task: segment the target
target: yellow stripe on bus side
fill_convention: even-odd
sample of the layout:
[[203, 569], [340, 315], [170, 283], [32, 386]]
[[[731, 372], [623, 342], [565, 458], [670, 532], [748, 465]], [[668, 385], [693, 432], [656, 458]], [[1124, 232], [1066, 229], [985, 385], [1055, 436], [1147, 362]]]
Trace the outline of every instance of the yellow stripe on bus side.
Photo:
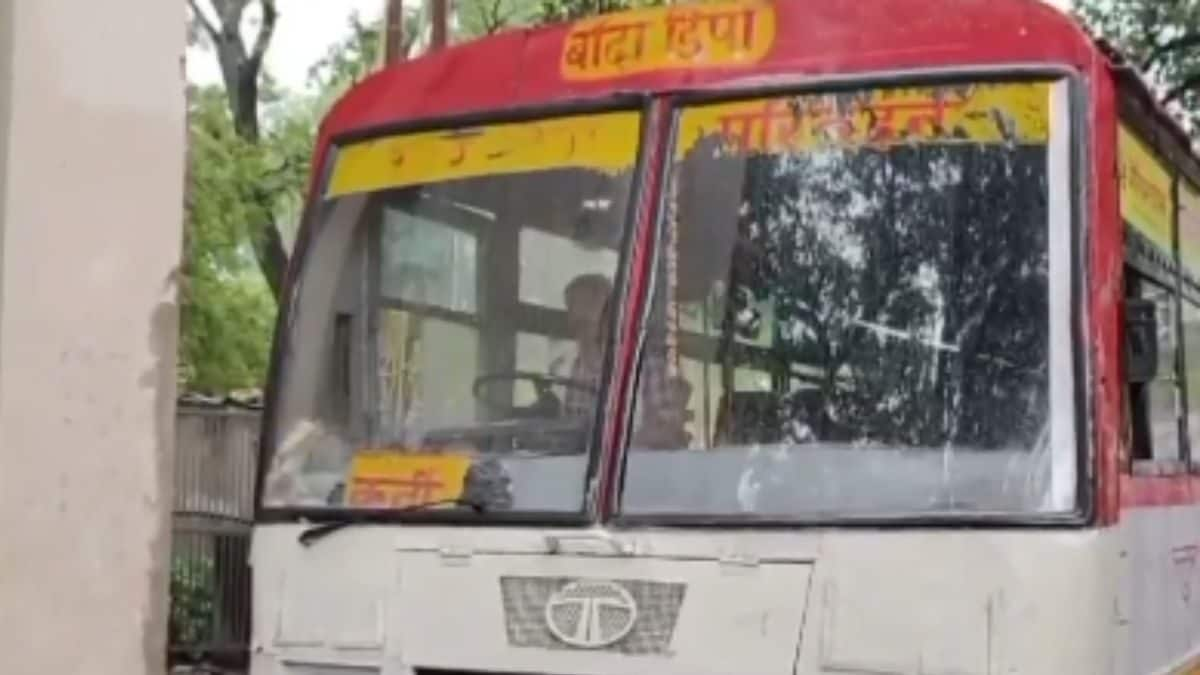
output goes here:
[[1123, 219], [1147, 237], [1165, 252], [1173, 250], [1171, 175], [1165, 166], [1146, 145], [1125, 125], [1119, 127], [1118, 148], [1121, 212]]

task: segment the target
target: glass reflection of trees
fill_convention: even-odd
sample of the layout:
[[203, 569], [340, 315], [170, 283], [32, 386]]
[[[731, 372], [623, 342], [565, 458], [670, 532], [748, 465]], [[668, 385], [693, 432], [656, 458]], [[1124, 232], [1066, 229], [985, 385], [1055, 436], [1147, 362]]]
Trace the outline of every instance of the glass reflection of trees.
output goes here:
[[[769, 358], [776, 376], [776, 403], [786, 423], [802, 423], [821, 441], [926, 447], [953, 446], [981, 449], [1032, 447], [1048, 416], [1048, 275], [1047, 152], [1045, 146], [949, 144], [754, 156], [744, 161], [742, 205], [729, 278], [734, 306], [726, 313], [725, 333], [738, 332], [735, 324], [759, 321], [752, 301], [773, 300], [777, 330]], [[688, 162], [729, 161], [693, 153]], [[723, 349], [726, 366], [735, 351]]]

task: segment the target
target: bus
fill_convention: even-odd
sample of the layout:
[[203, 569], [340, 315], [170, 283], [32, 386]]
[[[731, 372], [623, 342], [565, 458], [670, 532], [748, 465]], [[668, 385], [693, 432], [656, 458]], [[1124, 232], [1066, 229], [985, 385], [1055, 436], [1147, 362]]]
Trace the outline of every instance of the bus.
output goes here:
[[1200, 165], [1186, 134], [1133, 67], [1061, 12], [1034, 0], [722, 0], [646, 8], [496, 35], [384, 69], [352, 88], [321, 123], [310, 193], [283, 296], [263, 425], [253, 546], [253, 675], [646, 675], [1156, 675], [1200, 669], [1200, 476], [1193, 452], [1200, 422]]

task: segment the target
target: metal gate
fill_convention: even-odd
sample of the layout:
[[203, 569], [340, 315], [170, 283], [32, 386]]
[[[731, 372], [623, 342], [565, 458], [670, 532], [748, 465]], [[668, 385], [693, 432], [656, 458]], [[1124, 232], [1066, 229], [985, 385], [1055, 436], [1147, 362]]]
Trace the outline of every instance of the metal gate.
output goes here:
[[251, 579], [248, 557], [254, 505], [253, 501], [260, 417], [258, 409], [224, 402], [205, 402], [192, 399], [181, 401], [177, 408], [169, 627], [169, 663], [173, 667], [202, 664], [213, 669], [238, 672], [246, 668], [249, 652]]

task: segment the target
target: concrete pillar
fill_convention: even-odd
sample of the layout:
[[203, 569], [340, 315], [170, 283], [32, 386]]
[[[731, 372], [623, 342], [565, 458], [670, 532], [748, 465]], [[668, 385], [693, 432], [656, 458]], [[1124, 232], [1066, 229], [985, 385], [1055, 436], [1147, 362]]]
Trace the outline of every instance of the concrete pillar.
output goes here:
[[0, 0], [0, 671], [6, 675], [162, 675], [165, 661], [170, 490], [177, 313], [175, 280], [181, 237], [184, 122], [182, 67], [185, 4], [179, 0]]

